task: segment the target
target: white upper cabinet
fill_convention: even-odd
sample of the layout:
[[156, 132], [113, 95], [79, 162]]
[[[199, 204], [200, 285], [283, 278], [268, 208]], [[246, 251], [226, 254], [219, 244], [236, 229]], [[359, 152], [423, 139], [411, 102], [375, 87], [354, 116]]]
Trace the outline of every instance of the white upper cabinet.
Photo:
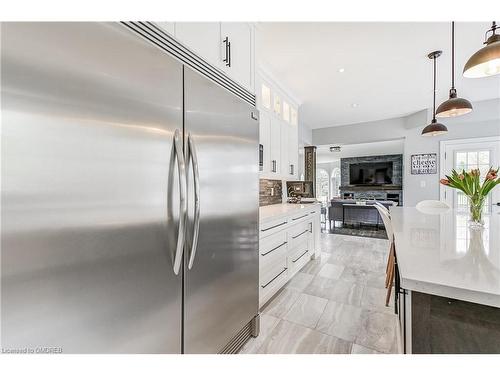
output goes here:
[[213, 65], [220, 65], [220, 50], [219, 46], [220, 34], [220, 23], [216, 22], [179, 22], [175, 24], [175, 38], [201, 57]]
[[[268, 151], [267, 151], [270, 156], [270, 172], [273, 176], [282, 174], [281, 145], [282, 140], [281, 135], [282, 129], [280, 120], [274, 117], [270, 117], [270, 145]], [[264, 148], [264, 154], [266, 151]]]
[[288, 180], [294, 180], [298, 179], [298, 114], [297, 105], [293, 103], [292, 97], [279, 88], [275, 82], [259, 71], [256, 76], [257, 90], [257, 106], [260, 112], [260, 143], [263, 145], [264, 167], [261, 173], [261, 178], [278, 178]]
[[[176, 22], [174, 29], [174, 37], [202, 58], [221, 71], [226, 75], [251, 92], [255, 92], [254, 87], [254, 26], [249, 23], [192, 22]], [[156, 23], [161, 27], [162, 22]]]
[[271, 110], [271, 91], [270, 87], [263, 83], [261, 85], [261, 93], [260, 100], [258, 101], [262, 106], [265, 109]]
[[290, 122], [290, 107], [288, 103], [289, 102], [283, 101], [282, 112], [283, 110], [283, 120], [288, 123]]
[[288, 172], [290, 177], [294, 179], [298, 179], [298, 159], [299, 161], [298, 152], [299, 147], [298, 140], [298, 126], [293, 124], [288, 125], [289, 130], [288, 135], [288, 162], [289, 168]]
[[173, 22], [155, 22], [156, 25], [164, 31], [171, 35], [171, 36], [175, 36], [175, 23]]
[[222, 51], [221, 52], [224, 69], [227, 74], [236, 81], [248, 89], [253, 89], [253, 43], [252, 28], [248, 23], [221, 23], [221, 30], [220, 34]]
[[275, 115], [279, 118], [281, 118], [282, 108], [281, 100], [281, 96], [277, 93], [275, 92], [273, 96], [273, 108]]
[[298, 113], [296, 109], [295, 108], [291, 108], [290, 113], [290, 121], [292, 125], [298, 126]]
[[259, 142], [263, 147], [263, 164], [262, 173], [270, 173], [272, 167], [270, 151], [271, 147], [271, 123], [270, 118], [268, 113], [264, 111], [261, 111], [259, 117]]
[[289, 154], [289, 149], [288, 145], [290, 133], [289, 125], [284, 121], [280, 120], [281, 133], [280, 142], [280, 150], [281, 166], [280, 164], [281, 175], [285, 178], [289, 177], [290, 173]]

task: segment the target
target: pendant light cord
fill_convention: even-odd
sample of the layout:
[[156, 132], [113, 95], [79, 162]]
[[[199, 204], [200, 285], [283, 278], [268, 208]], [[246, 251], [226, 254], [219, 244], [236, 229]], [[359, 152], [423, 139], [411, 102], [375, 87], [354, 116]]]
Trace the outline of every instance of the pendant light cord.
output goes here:
[[436, 56], [434, 56], [433, 59], [434, 66], [434, 70], [433, 87], [434, 87], [433, 92], [433, 120], [437, 119], [436, 118], [435, 116], [436, 110]]
[[455, 56], [454, 45], [455, 45], [454, 40], [454, 21], [452, 21], [452, 85], [451, 89], [453, 90], [455, 89], [454, 78], [454, 60]]

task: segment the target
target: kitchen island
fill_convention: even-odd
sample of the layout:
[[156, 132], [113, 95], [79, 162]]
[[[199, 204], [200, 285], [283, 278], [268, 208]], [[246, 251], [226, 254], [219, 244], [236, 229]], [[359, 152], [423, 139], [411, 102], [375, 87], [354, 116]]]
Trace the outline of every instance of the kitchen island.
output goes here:
[[399, 315], [405, 353], [500, 353], [500, 208], [494, 206], [491, 212], [484, 216], [485, 227], [481, 229], [468, 228], [468, 213], [450, 209], [422, 212], [415, 208], [405, 207], [392, 207], [390, 211], [394, 230], [397, 259], [396, 286], [396, 310]]

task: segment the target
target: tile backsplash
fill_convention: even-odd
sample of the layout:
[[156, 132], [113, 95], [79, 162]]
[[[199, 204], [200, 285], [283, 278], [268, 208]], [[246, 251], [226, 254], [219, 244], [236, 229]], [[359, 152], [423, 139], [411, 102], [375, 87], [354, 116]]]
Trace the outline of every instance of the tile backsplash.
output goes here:
[[260, 179], [259, 188], [259, 205], [263, 206], [282, 203], [282, 181], [278, 180]]

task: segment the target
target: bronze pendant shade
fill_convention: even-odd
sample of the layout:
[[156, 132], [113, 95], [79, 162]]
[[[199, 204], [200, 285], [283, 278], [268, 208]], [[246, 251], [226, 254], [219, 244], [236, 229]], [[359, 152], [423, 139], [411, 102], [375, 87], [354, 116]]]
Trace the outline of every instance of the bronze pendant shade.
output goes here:
[[496, 22], [492, 22], [492, 27], [486, 31], [485, 37], [490, 32], [493, 34], [483, 43], [487, 45], [472, 55], [464, 66], [463, 75], [467, 78], [480, 78], [500, 74], [500, 35], [496, 34], [496, 30], [500, 27], [496, 25]]
[[437, 108], [435, 117], [454, 117], [463, 115], [472, 112], [472, 104], [466, 99], [457, 97], [457, 92], [455, 88], [454, 75], [454, 22], [452, 22], [452, 31], [451, 29], [452, 41], [452, 81], [451, 88], [449, 94], [449, 99], [444, 102]]
[[434, 51], [429, 54], [428, 57], [433, 60], [433, 118], [430, 124], [426, 126], [423, 130], [421, 134], [423, 136], [435, 136], [443, 134], [447, 132], [448, 130], [446, 126], [442, 124], [437, 122], [435, 114], [436, 114], [436, 106], [435, 102], [436, 98], [436, 60], [442, 53], [442, 51]]

